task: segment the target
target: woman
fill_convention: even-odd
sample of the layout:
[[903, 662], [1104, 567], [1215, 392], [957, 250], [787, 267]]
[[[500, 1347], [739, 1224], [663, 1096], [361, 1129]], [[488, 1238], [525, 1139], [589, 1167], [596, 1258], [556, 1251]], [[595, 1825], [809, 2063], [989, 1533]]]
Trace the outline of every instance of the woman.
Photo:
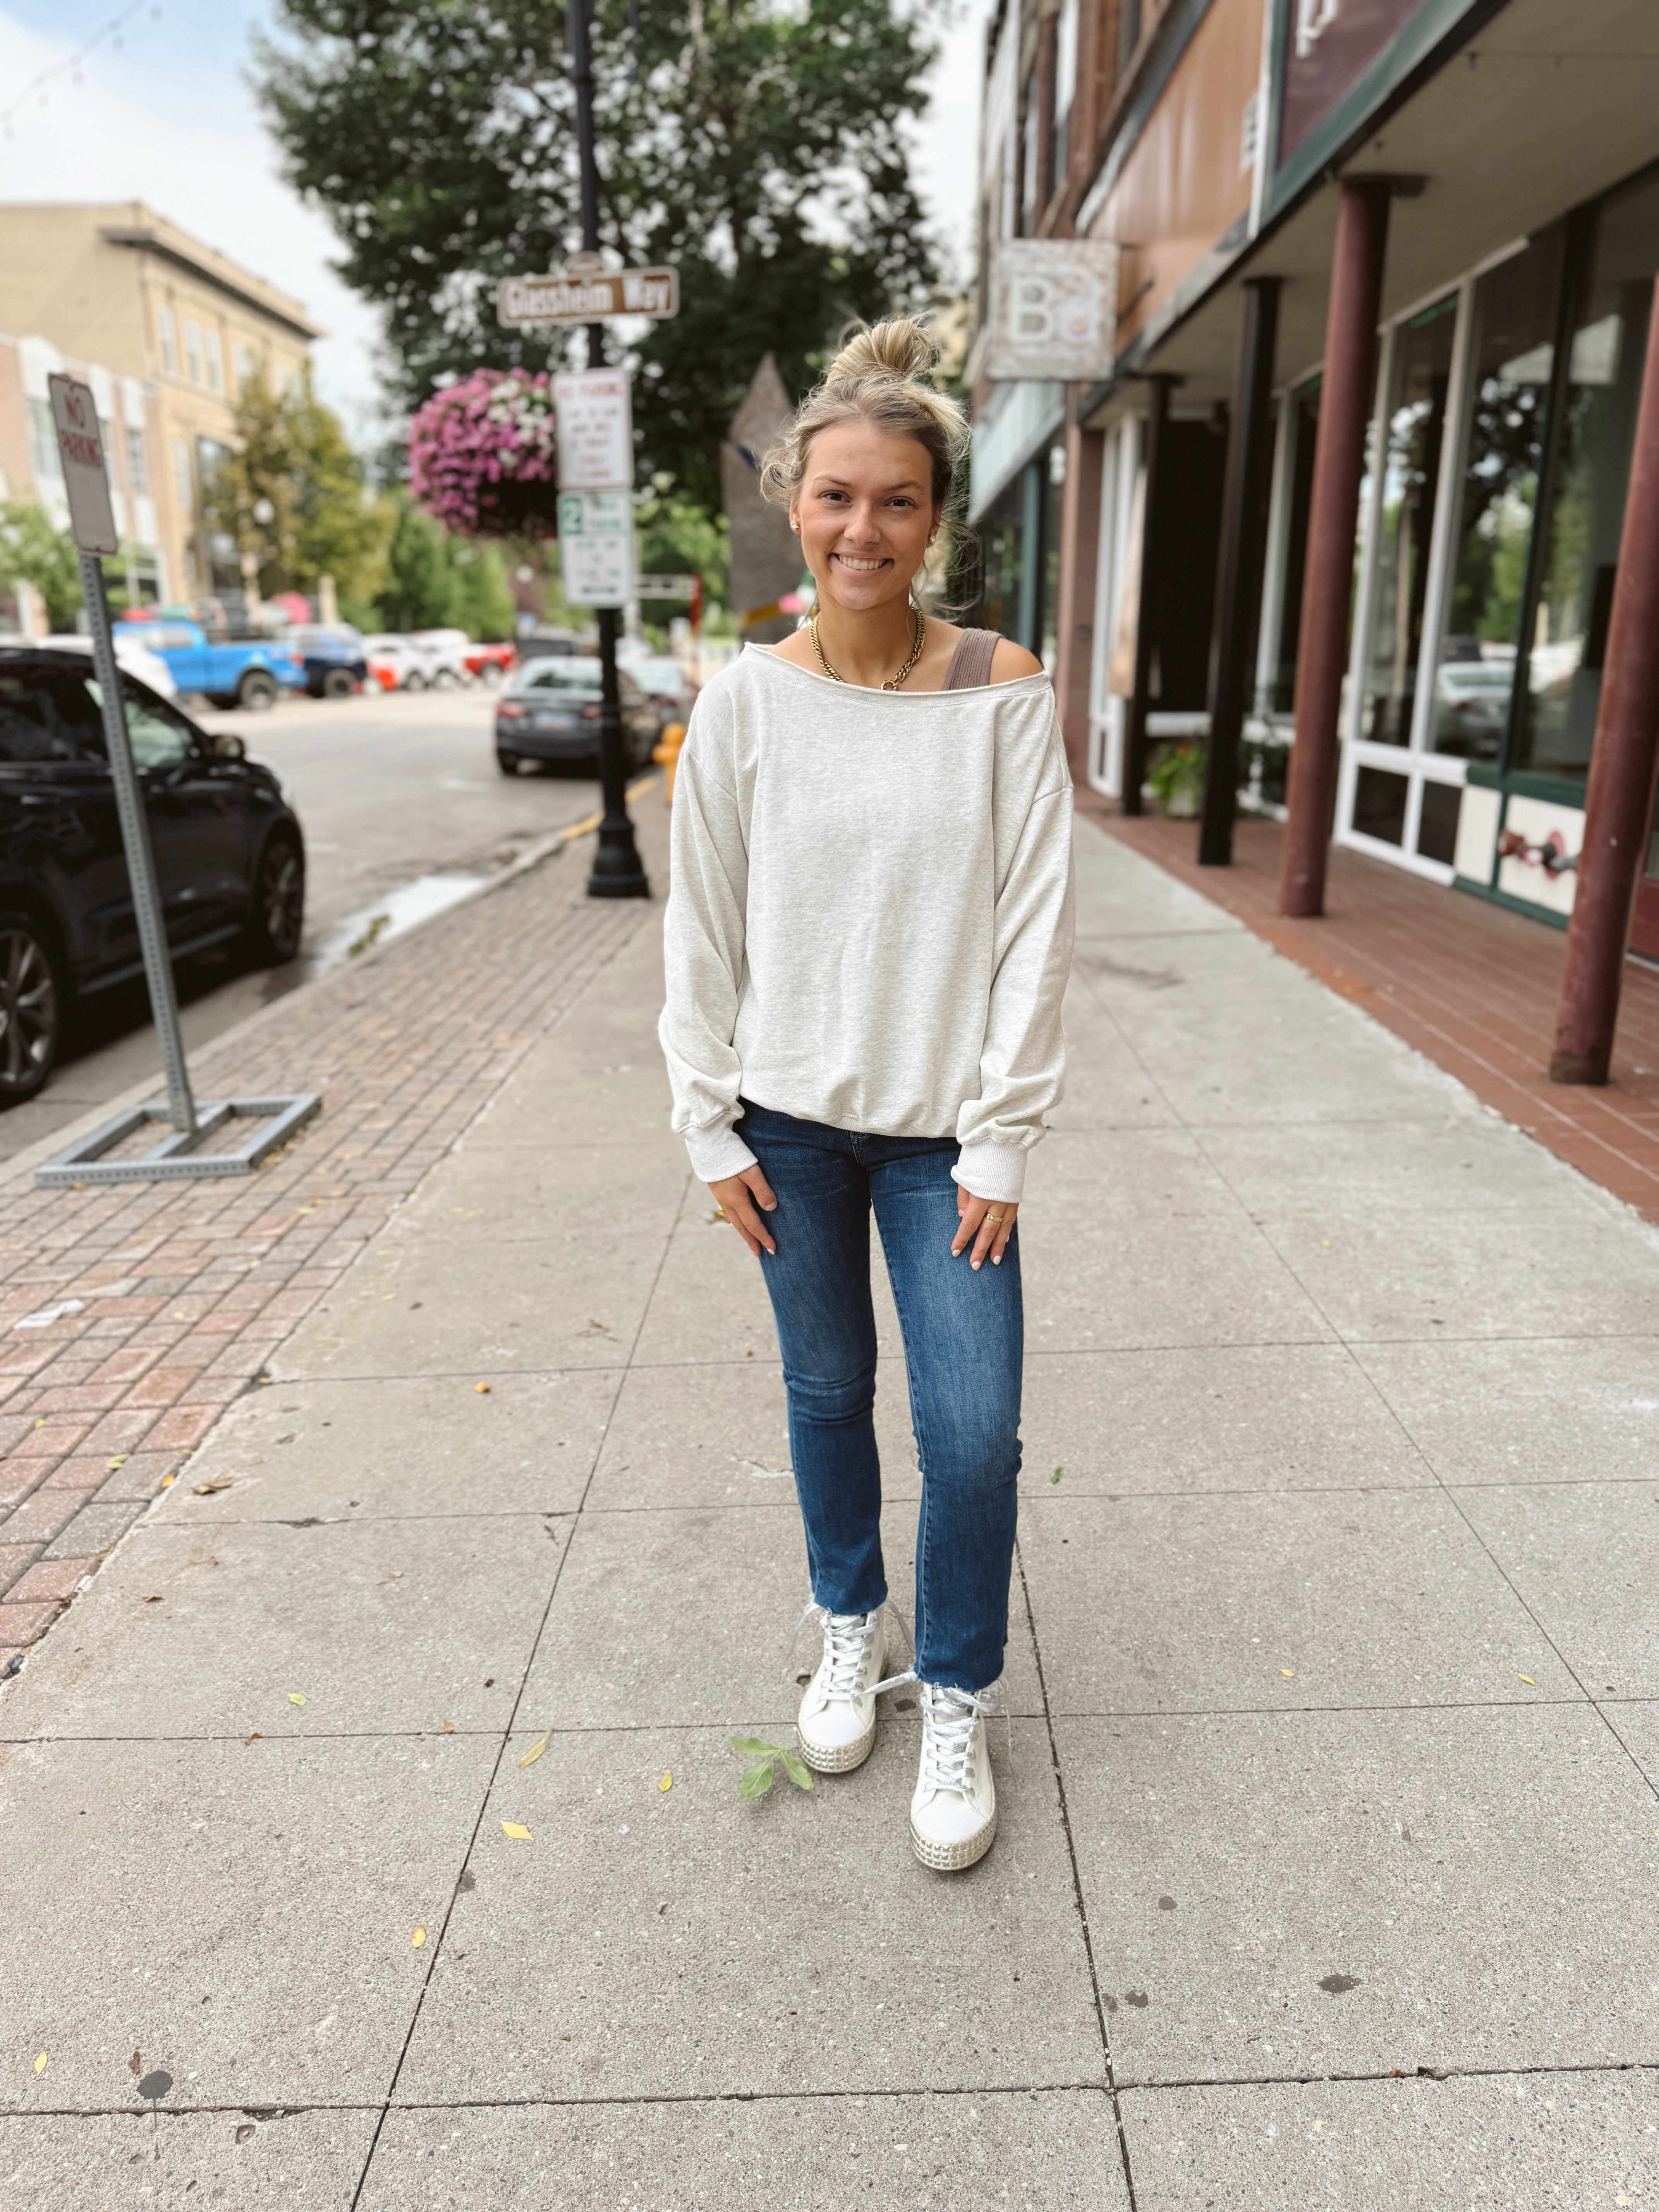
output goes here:
[[[923, 1863], [946, 1871], [974, 1864], [994, 1841], [997, 1812], [985, 1732], [986, 1694], [1002, 1672], [1017, 1499], [1022, 1315], [1015, 1224], [1027, 1158], [1061, 1089], [1061, 1006], [1071, 946], [1071, 784], [1049, 684], [1035, 657], [1011, 642], [924, 617], [910, 593], [944, 515], [968, 436], [960, 410], [922, 380], [935, 349], [916, 324], [893, 320], [854, 335], [765, 461], [763, 482], [787, 507], [818, 592], [812, 622], [775, 649], [752, 647], [702, 691], [678, 765], [661, 1038], [691, 1164], [764, 1270], [782, 1352], [793, 1468], [824, 1651], [799, 1714], [801, 1755], [820, 1772], [851, 1771], [873, 1746], [875, 1696], [903, 1680], [920, 1681], [923, 1742], [910, 1832]], [[889, 1679], [873, 1403], [877, 1348], [869, 1279], [869, 1214], [873, 1208], [902, 1332], [923, 1489], [917, 1540], [915, 1665]]]

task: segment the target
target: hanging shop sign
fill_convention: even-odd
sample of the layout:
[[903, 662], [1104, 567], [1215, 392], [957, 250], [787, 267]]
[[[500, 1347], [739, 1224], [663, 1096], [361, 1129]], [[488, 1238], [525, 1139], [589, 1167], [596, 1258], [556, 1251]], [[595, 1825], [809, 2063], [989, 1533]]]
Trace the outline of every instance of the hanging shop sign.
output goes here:
[[985, 374], [993, 380], [1095, 381], [1109, 375], [1115, 361], [1120, 250], [1114, 240], [1005, 240], [992, 252]]
[[632, 489], [635, 471], [629, 379], [625, 369], [608, 368], [554, 375], [552, 385], [556, 418], [558, 481], [562, 489], [572, 491]]
[[571, 605], [600, 608], [621, 608], [635, 597], [635, 557], [632, 494], [624, 490], [561, 492], [556, 503], [564, 598]]
[[496, 290], [499, 323], [508, 328], [599, 322], [630, 315], [665, 320], [678, 316], [679, 306], [678, 269], [670, 266], [606, 271], [593, 256], [592, 266], [579, 265], [584, 256], [552, 274], [501, 279]]

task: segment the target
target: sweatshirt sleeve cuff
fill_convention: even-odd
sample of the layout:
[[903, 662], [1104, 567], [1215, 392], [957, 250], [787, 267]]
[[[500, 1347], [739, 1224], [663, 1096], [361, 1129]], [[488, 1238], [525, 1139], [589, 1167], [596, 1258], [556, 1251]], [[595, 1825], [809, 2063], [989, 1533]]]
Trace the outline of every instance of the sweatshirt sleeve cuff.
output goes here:
[[707, 1184], [735, 1176], [756, 1163], [756, 1157], [730, 1122], [685, 1132], [684, 1139], [694, 1174]]
[[963, 1146], [952, 1172], [953, 1179], [973, 1196], [1000, 1203], [1018, 1203], [1022, 1196], [1029, 1152], [1022, 1146], [985, 1141]]

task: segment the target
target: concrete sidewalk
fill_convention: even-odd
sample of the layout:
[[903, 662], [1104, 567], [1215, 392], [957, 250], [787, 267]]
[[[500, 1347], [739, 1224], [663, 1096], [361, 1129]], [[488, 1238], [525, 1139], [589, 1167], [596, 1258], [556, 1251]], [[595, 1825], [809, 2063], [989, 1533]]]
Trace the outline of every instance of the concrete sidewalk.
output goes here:
[[[1065, 2207], [1151, 2211], [1659, 2205], [1658, 1659], [1651, 1626], [1659, 1537], [1659, 1239], [1206, 901], [1083, 822], [1071, 1085], [1021, 1217], [1029, 1317], [1025, 1479], [994, 1852], [966, 1877], [933, 1876], [908, 1850], [915, 1716], [891, 1698], [866, 1770], [740, 1806], [729, 1733], [785, 1734], [798, 1696], [780, 1652], [805, 1590], [775, 1348], [761, 1279], [666, 1133], [655, 925], [636, 930], [270, 1360], [0, 1698], [0, 1808], [9, 1904], [0, 1948], [0, 2206], [360, 2206], [368, 2212]], [[895, 1594], [907, 1605], [916, 1489], [895, 1324], [884, 1303], [883, 1435]]]

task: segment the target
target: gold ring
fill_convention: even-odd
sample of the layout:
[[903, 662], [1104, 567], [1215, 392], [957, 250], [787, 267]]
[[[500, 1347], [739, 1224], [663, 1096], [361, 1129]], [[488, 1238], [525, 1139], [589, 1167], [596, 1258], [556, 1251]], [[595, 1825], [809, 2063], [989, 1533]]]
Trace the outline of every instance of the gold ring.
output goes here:
[[728, 1218], [723, 1207], [717, 1204], [714, 1212], [714, 1218], [720, 1220], [725, 1220]]
[[1001, 1214], [988, 1212], [986, 1218], [994, 1224], [1000, 1224], [1005, 1217]]

